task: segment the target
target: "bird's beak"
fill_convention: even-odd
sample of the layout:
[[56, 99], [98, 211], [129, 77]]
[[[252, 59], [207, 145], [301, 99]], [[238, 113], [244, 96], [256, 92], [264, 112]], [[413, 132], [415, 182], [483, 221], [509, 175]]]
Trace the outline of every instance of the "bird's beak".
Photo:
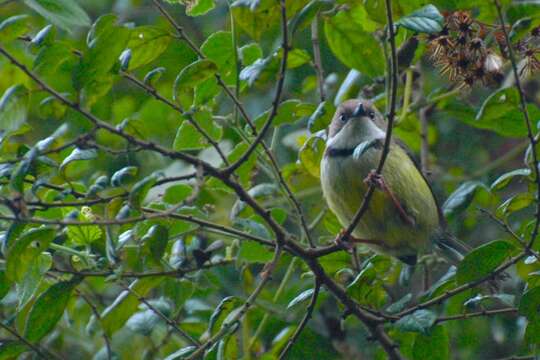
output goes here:
[[366, 115], [365, 109], [363, 104], [361, 102], [354, 111], [352, 115], [354, 116], [352, 117], [360, 117]]

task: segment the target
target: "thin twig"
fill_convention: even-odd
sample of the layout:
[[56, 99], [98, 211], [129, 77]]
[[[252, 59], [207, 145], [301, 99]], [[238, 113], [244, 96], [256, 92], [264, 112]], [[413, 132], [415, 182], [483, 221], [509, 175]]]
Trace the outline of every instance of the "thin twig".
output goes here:
[[61, 360], [61, 358], [54, 354], [47, 351], [47, 354], [43, 353], [45, 352], [39, 348], [39, 346], [33, 344], [29, 341], [23, 336], [18, 333], [18, 332], [7, 325], [0, 321], [0, 327], [15, 337], [20, 341], [30, 348], [32, 350], [41, 358], [46, 360], [51, 358]]
[[304, 329], [312, 315], [316, 304], [320, 289], [320, 285], [318, 281], [316, 281], [315, 287], [309, 304], [303, 317], [301, 321], [293, 334], [280, 354], [279, 357], [280, 360], [285, 358], [288, 352], [292, 347], [299, 337], [303, 329]]
[[114, 275], [123, 278], [140, 278], [151, 277], [170, 276], [180, 278], [190, 273], [205, 269], [228, 265], [234, 262], [234, 260], [222, 260], [214, 262], [210, 262], [198, 267], [165, 271], [137, 272], [127, 272], [116, 274], [113, 270], [105, 271], [80, 271], [65, 269], [53, 268], [49, 271], [58, 273], [62, 273], [85, 277], [106, 277]]
[[[376, 174], [381, 175], [387, 157], [389, 153], [392, 139], [393, 124], [395, 119], [397, 100], [398, 72], [397, 53], [395, 39], [395, 30], [392, 15], [391, 0], [386, 0], [387, 25], [388, 41], [390, 44], [390, 68], [388, 72], [388, 80], [390, 93], [388, 102], [389, 106], [389, 111], [387, 117], [387, 126], [384, 144], [378, 166], [377, 165]], [[347, 228], [340, 236], [346, 240], [352, 233], [369, 207], [370, 202], [375, 190], [375, 186], [371, 183], [366, 193], [358, 210], [355, 214], [350, 224]]]
[[537, 190], [536, 203], [536, 212], [535, 217], [536, 219], [530, 239], [527, 245], [528, 249], [532, 249], [540, 228], [540, 173], [538, 157], [536, 147], [537, 141], [533, 133], [532, 126], [526, 102], [526, 98], [521, 83], [515, 58], [512, 44], [509, 38], [508, 29], [506, 27], [501, 5], [499, 0], [494, 0], [502, 30], [504, 34], [505, 41], [512, 67], [516, 87], [519, 94], [520, 102], [520, 109], [523, 115], [527, 130], [527, 136], [530, 142], [533, 165]]
[[122, 284], [122, 286], [124, 289], [132, 294], [141, 302], [168, 324], [172, 328], [186, 340], [192, 345], [197, 345], [201, 344], [195, 339], [188, 334], [182, 329], [172, 320], [170, 319], [160, 311], [148, 302], [148, 300], [138, 293], [133, 289], [129, 286]]
[[322, 64], [319, 36], [319, 13], [317, 13], [314, 18], [311, 24], [311, 38], [312, 46], [314, 57], [314, 61], [313, 66], [316, 73], [319, 92], [320, 102], [325, 101], [324, 78], [324, 70]]
[[255, 301], [270, 279], [272, 274], [281, 255], [282, 247], [278, 245], [275, 248], [274, 255], [270, 262], [266, 264], [261, 274], [261, 281], [244, 303], [240, 308], [236, 310], [235, 314], [229, 318], [227, 318], [227, 322], [223, 322], [221, 329], [209, 339], [198, 347], [195, 351], [188, 356], [185, 360], [192, 360], [201, 358], [205, 351], [217, 342], [229, 332], [237, 322], [241, 320]]
[[439, 323], [448, 321], [468, 319], [470, 318], [479, 317], [492, 316], [502, 314], [514, 314], [518, 312], [518, 309], [514, 307], [509, 307], [507, 308], [498, 309], [490, 310], [484, 310], [476, 312], [466, 313], [456, 315], [441, 317], [437, 318], [436, 323]]

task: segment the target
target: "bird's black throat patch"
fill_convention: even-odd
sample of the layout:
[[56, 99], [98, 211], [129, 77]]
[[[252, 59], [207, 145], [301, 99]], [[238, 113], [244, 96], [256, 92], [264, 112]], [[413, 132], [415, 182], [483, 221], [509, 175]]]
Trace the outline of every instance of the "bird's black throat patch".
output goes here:
[[326, 150], [325, 155], [329, 157], [347, 157], [351, 156], [354, 152], [355, 148], [338, 148], [328, 147]]

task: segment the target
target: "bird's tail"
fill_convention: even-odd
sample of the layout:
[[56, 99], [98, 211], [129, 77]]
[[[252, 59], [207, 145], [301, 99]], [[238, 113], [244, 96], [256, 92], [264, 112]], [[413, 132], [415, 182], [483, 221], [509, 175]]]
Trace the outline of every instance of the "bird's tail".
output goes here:
[[454, 265], [457, 265], [472, 248], [466, 244], [462, 242], [449, 232], [445, 231], [441, 231], [436, 237], [434, 242], [436, 249], [442, 255], [447, 259]]

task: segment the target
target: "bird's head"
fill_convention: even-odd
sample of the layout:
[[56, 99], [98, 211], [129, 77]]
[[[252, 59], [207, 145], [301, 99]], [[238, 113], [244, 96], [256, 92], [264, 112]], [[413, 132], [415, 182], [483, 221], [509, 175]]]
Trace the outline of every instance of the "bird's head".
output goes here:
[[346, 101], [339, 105], [333, 118], [329, 128], [329, 137], [328, 144], [337, 148], [353, 147], [367, 140], [385, 137], [384, 126], [384, 119], [382, 115], [373, 105], [370, 101], [357, 99], [352, 99]]

